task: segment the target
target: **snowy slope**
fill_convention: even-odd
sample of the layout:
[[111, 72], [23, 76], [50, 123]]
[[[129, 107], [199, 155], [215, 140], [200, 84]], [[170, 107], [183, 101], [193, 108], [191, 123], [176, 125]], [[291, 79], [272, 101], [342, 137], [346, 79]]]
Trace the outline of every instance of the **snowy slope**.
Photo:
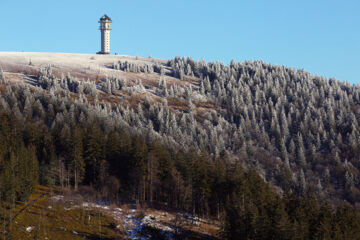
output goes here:
[[[120, 61], [123, 62], [135, 63], [138, 65], [152, 65], [156, 64], [165, 65], [167, 60], [148, 58], [134, 57], [122, 55], [107, 55], [85, 54], [63, 53], [51, 53], [29, 52], [0, 52], [0, 68], [8, 75], [16, 76], [17, 79], [22, 80], [27, 79], [26, 74], [33, 74], [33, 75], [41, 69], [50, 65], [54, 74], [59, 77], [68, 73], [80, 79], [98, 80], [107, 77], [117, 77], [122, 79], [136, 81], [134, 80], [141, 79], [146, 84], [153, 85], [158, 82], [158, 76], [150, 74], [136, 74], [112, 69], [113, 64]], [[182, 85], [183, 83], [175, 78], [170, 77], [166, 77], [168, 82], [175, 82], [178, 84]]]

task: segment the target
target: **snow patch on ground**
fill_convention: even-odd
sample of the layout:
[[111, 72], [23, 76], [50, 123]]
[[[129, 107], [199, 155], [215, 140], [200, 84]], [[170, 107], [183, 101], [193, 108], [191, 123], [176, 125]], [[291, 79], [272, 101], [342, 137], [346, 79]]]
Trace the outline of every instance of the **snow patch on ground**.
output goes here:
[[52, 196], [51, 199], [57, 201], [63, 200], [64, 196], [62, 195], [55, 195], [57, 196]]
[[170, 232], [174, 232], [174, 229], [171, 228], [165, 225], [160, 222], [156, 221], [156, 217], [152, 215], [147, 215], [141, 220], [141, 224], [147, 226], [158, 229], [164, 231]]

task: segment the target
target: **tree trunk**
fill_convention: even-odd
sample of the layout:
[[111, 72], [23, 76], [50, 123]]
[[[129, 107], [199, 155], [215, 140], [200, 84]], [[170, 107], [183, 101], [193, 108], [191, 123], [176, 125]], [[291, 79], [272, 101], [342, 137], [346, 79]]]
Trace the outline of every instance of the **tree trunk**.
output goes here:
[[78, 189], [78, 172], [76, 167], [75, 166], [74, 177], [74, 190], [77, 191]]

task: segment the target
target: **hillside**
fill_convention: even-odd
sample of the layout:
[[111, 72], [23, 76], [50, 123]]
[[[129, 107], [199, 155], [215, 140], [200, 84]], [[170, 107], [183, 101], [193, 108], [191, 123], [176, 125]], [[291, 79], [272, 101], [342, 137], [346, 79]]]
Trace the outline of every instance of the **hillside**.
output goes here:
[[[79, 92], [75, 85], [72, 90], [62, 84], [56, 85], [50, 82], [40, 83], [37, 77], [40, 70], [51, 66], [52, 75], [65, 80], [68, 74], [70, 81], [79, 82], [83, 89], [83, 94], [90, 103], [96, 97], [101, 102], [113, 104], [101, 107], [102, 114], [109, 114], [111, 124], [133, 126], [167, 142], [185, 148], [192, 146], [205, 150], [217, 156], [228, 154], [236, 161], [240, 158], [246, 168], [250, 165], [255, 166], [264, 179], [279, 186], [286, 184], [281, 177], [283, 166], [290, 168], [292, 175], [289, 180], [295, 186], [303, 176], [306, 183], [321, 193], [339, 200], [346, 199], [354, 204], [360, 199], [358, 188], [359, 180], [358, 164], [359, 154], [358, 148], [359, 130], [359, 88], [345, 84], [333, 79], [329, 80], [298, 70], [258, 62], [232, 63], [229, 67], [219, 63], [194, 62], [190, 59], [176, 59], [171, 61], [114, 55], [110, 56], [79, 54], [37, 53], [0, 53], [0, 66], [4, 72], [5, 79], [31, 84], [52, 92], [68, 90], [71, 96]], [[148, 102], [152, 105], [149, 109], [145, 109]], [[136, 114], [145, 110], [146, 113]]]
[[[252, 216], [253, 206], [268, 217], [275, 213], [267, 206], [281, 202], [279, 211], [286, 215], [281, 221], [290, 221], [297, 230], [300, 219], [292, 219], [291, 204], [294, 193], [303, 200], [293, 201], [301, 203], [316, 194], [320, 213], [320, 206], [328, 201], [335, 207], [348, 203], [358, 208], [360, 204], [359, 179], [360, 155], [359, 143], [360, 88], [335, 80], [311, 75], [305, 71], [273, 65], [258, 61], [231, 64], [198, 62], [191, 59], [177, 57], [171, 60], [123, 56], [119, 55], [109, 56], [78, 54], [39, 53], [0, 53], [1, 108], [18, 119], [20, 127], [24, 122], [23, 143], [17, 143], [26, 148], [19, 155], [26, 151], [37, 156], [39, 164], [39, 183], [47, 185], [56, 185], [77, 190], [82, 184], [91, 186], [108, 198], [128, 199], [159, 204], [195, 213], [201, 216], [235, 217], [244, 212], [237, 204], [243, 191], [249, 194], [247, 212], [244, 218]], [[258, 195], [251, 183], [258, 184], [263, 191]], [[261, 181], [252, 174], [253, 169], [262, 177]], [[280, 234], [288, 234], [290, 230], [279, 228]], [[280, 201], [274, 193], [288, 197]], [[28, 164], [33, 165], [33, 158], [28, 158]], [[228, 206], [230, 198], [235, 210]], [[233, 227], [225, 224], [224, 229]]]

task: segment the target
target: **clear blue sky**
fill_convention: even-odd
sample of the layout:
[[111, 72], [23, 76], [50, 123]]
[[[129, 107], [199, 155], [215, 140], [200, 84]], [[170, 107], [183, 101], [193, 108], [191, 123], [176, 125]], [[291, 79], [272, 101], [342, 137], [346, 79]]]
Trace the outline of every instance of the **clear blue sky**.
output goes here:
[[312, 73], [354, 83], [360, 83], [360, 0], [304, 0], [300, 1], [286, 0], [166, 0], [103, 0], [58, 0], [0, 0], [0, 24], [1, 28], [0, 41], [0, 51], [68, 52], [81, 53], [94, 53], [100, 50], [100, 33], [98, 29], [98, 19], [106, 12], [113, 20], [111, 36], [111, 51], [127, 55], [150, 56], [169, 59], [178, 56], [190, 56], [197, 60], [203, 58], [207, 61], [221, 61], [228, 64], [232, 58], [237, 61], [257, 60], [304, 69]]

